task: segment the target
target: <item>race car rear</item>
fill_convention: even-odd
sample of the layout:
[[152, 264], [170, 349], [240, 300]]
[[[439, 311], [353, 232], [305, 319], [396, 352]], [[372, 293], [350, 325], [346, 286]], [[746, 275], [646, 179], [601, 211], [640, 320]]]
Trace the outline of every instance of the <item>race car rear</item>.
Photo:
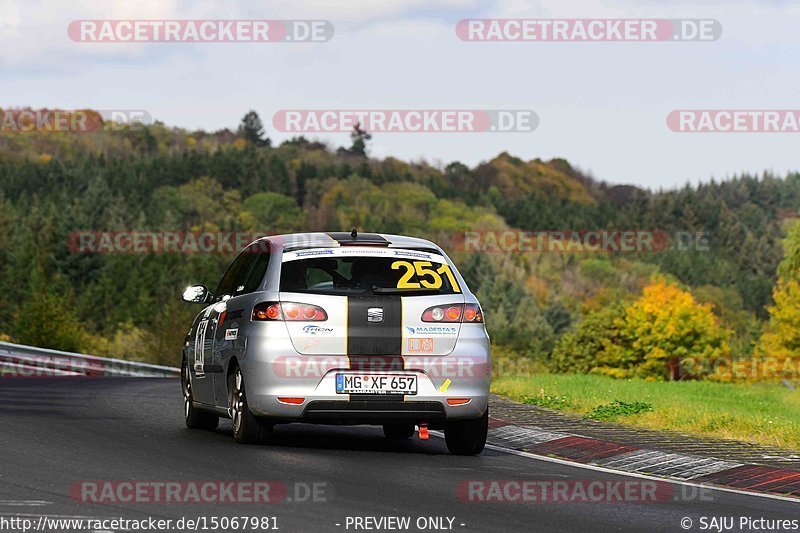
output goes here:
[[487, 405], [490, 376], [490, 350], [481, 307], [450, 260], [438, 249], [427, 251], [376, 246], [350, 245], [285, 251], [281, 257], [277, 299], [258, 303], [252, 311], [253, 324], [248, 333], [248, 405], [255, 415], [278, 421], [300, 421], [345, 424], [381, 424], [389, 437], [409, 437], [418, 425], [421, 437], [426, 437], [428, 428], [444, 429], [451, 452], [469, 454], [479, 453], [484, 444], [488, 414]]

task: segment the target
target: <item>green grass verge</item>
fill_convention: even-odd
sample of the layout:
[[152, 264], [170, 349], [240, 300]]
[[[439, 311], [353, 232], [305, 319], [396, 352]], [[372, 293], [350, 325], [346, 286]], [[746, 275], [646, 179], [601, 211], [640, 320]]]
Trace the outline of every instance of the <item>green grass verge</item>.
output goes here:
[[578, 413], [586, 418], [606, 420], [637, 426], [700, 435], [728, 438], [800, 450], [800, 390], [791, 391], [781, 384], [729, 384], [697, 381], [687, 382], [656, 382], [640, 380], [620, 380], [596, 375], [570, 375], [541, 374], [530, 376], [497, 377], [493, 379], [492, 392], [526, 403]]

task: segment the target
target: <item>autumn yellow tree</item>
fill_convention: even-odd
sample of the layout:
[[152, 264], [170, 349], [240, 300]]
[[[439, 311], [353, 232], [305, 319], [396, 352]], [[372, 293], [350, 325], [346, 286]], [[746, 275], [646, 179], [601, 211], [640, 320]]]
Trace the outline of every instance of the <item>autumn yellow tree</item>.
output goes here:
[[755, 379], [796, 378], [800, 377], [800, 223], [794, 223], [790, 229], [784, 243], [784, 256], [778, 268], [779, 278], [773, 292], [773, 304], [768, 308], [770, 319], [756, 352], [756, 361], [746, 369], [755, 374], [747, 376]]
[[[598, 366], [594, 372], [621, 377], [637, 376], [652, 379], [666, 379], [673, 380], [697, 374], [698, 365], [705, 368], [713, 368], [716, 363], [728, 355], [728, 331], [720, 326], [709, 304], [699, 304], [690, 292], [663, 278], [655, 278], [643, 291], [641, 297], [626, 307], [624, 316], [616, 319], [617, 340], [612, 344], [608, 343], [598, 356]], [[688, 363], [689, 369], [687, 375], [681, 376], [681, 368], [687, 368]]]
[[768, 379], [783, 378], [796, 379], [800, 371], [800, 283], [795, 279], [779, 279], [773, 294], [774, 304], [768, 308], [770, 315], [770, 319], [767, 329], [763, 335], [756, 356], [757, 360], [755, 364], [749, 365], [745, 370], [755, 369], [756, 374], [748, 377], [756, 379]]

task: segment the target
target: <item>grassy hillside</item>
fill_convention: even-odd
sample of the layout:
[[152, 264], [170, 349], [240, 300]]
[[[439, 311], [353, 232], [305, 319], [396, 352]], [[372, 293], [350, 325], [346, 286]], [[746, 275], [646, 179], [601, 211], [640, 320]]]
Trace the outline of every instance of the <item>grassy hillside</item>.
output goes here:
[[[657, 277], [679, 284], [700, 305], [707, 304], [720, 328], [731, 335], [726, 345], [735, 356], [750, 357], [766, 320], [786, 223], [796, 217], [800, 199], [800, 175], [747, 177], [660, 192], [598, 182], [561, 159], [525, 161], [505, 153], [472, 168], [455, 161], [441, 168], [426, 163], [364, 157], [350, 148], [338, 149], [301, 137], [272, 148], [238, 131], [189, 131], [158, 124], [135, 129], [118, 127], [90, 133], [0, 133], [0, 335], [19, 342], [174, 364], [178, 361], [181, 337], [195, 309], [180, 302], [180, 290], [189, 283], [215, 285], [232, 256], [228, 254], [78, 254], [68, 244], [76, 231], [275, 232], [360, 229], [430, 237], [448, 248], [484, 306], [493, 341], [545, 369], [553, 369], [553, 348], [590, 314], [613, 305], [634, 302]], [[458, 249], [465, 231], [519, 230], [584, 230], [615, 229], [663, 230], [673, 239], [671, 248], [650, 253], [475, 253]], [[705, 246], [675, 247], [679, 235], [704, 238]]]

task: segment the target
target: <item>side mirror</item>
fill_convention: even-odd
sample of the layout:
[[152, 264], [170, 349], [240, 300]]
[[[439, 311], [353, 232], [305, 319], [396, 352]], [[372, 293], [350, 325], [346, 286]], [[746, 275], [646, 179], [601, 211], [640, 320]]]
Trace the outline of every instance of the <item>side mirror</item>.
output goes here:
[[190, 303], [206, 303], [210, 302], [213, 296], [205, 285], [194, 285], [185, 289], [182, 295], [183, 301]]

